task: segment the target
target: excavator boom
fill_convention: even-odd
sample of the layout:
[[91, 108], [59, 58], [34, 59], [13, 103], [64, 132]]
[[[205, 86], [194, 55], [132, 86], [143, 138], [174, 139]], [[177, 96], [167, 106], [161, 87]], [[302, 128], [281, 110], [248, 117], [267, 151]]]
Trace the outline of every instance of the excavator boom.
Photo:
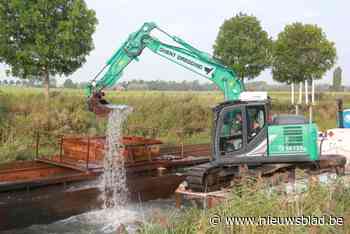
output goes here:
[[[243, 88], [242, 84], [233, 71], [219, 62], [210, 55], [197, 49], [178, 37], [172, 36], [158, 27], [155, 23], [149, 22], [144, 24], [139, 30], [131, 34], [128, 38], [108, 61], [106, 65], [90, 83], [86, 88], [86, 92], [88, 97], [89, 109], [99, 115], [106, 115], [109, 111], [109, 107], [103, 104], [108, 103], [103, 99], [104, 93], [101, 91], [106, 88], [111, 87], [116, 84], [121, 77], [124, 70], [131, 62], [138, 59], [146, 47], [156, 54], [197, 74], [210, 80], [216, 84], [220, 90], [224, 91], [225, 100], [238, 100]], [[164, 34], [175, 42], [176, 46], [164, 43], [150, 34], [155, 29]], [[107, 70], [100, 79], [100, 77], [106, 68]]]

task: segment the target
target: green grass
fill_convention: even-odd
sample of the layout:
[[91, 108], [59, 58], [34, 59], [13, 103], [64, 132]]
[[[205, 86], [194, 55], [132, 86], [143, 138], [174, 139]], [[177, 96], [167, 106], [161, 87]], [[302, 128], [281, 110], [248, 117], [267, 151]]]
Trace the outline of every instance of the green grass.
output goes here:
[[[52, 134], [77, 134], [104, 135], [106, 122], [99, 120], [91, 113], [87, 111], [86, 99], [83, 90], [73, 89], [51, 89], [50, 105], [47, 106], [42, 88], [0, 87], [0, 161], [8, 161], [18, 159], [32, 158], [28, 152], [32, 150], [29, 143], [22, 144], [19, 142], [33, 142], [33, 131], [43, 131]], [[187, 144], [210, 143], [210, 131], [212, 123], [212, 107], [223, 101], [223, 96], [221, 92], [206, 92], [168, 91], [164, 92], [158, 91], [126, 91], [122, 92], [107, 91], [107, 99], [116, 104], [127, 104], [133, 107], [134, 111], [129, 117], [125, 127], [125, 133], [131, 135], [142, 135], [148, 137], [156, 137], [167, 143], [178, 144], [182, 141]], [[320, 101], [314, 108], [314, 119], [321, 130], [335, 127], [336, 112], [335, 99], [340, 97], [344, 99], [346, 105], [350, 106], [350, 93], [323, 93], [319, 97]], [[293, 113], [294, 107], [289, 104], [289, 92], [271, 92], [272, 104], [272, 114], [285, 113]], [[303, 112], [307, 114], [308, 110], [304, 107]]]
[[[228, 200], [216, 207], [206, 210], [202, 210], [194, 208], [185, 208], [182, 213], [165, 218], [151, 217], [141, 228], [140, 233], [148, 234], [170, 234], [185, 233], [189, 234], [206, 233], [213, 233], [223, 234], [228, 233], [259, 234], [272, 233], [270, 234], [288, 233], [292, 234], [311, 233], [349, 233], [350, 229], [350, 190], [348, 183], [344, 179], [339, 179], [326, 184], [315, 183], [297, 194], [287, 194], [276, 189], [272, 190], [264, 183], [250, 180], [250, 178], [246, 178], [242, 182], [240, 186], [236, 186]], [[324, 225], [320, 226], [300, 225], [225, 225], [225, 217], [234, 217], [292, 217], [309, 216], [318, 217], [327, 216], [325, 220], [328, 224], [328, 216], [343, 218], [344, 225]], [[222, 222], [217, 225], [211, 225], [210, 218], [215, 216], [221, 217]]]

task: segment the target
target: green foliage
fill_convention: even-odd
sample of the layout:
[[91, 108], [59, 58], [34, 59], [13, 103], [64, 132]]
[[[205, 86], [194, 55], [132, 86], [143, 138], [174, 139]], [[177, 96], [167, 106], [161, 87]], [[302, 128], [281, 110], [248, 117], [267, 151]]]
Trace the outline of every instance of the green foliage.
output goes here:
[[77, 88], [77, 84], [76, 84], [70, 79], [66, 79], [63, 85], [64, 88], [71, 88], [72, 89]]
[[272, 67], [273, 79], [277, 81], [286, 83], [295, 82], [300, 82], [312, 79], [321, 79], [325, 72], [332, 68], [336, 59], [336, 49], [334, 43], [328, 40], [327, 39], [325, 34], [319, 26], [315, 25], [298, 23], [294, 23], [285, 27], [283, 32], [279, 33], [278, 38], [275, 42], [273, 48], [273, 58]]
[[336, 91], [340, 91], [342, 86], [342, 71], [341, 67], [338, 66], [334, 71], [333, 74], [333, 89]]
[[120, 85], [128, 90], [147, 90], [168, 91], [205, 91], [214, 90], [216, 86], [212, 83], [201, 83], [200, 84], [198, 80], [192, 81], [185, 81], [179, 82], [173, 81], [155, 80], [151, 81], [139, 80], [132, 80], [132, 81], [125, 82], [127, 81], [121, 82], [120, 81]]
[[0, 160], [1, 162], [5, 162], [21, 160], [29, 160], [34, 159], [35, 152], [31, 145], [34, 143], [30, 137], [26, 136], [16, 136], [16, 138], [12, 137], [11, 136], [14, 136], [13, 133], [10, 133], [9, 137], [6, 141], [1, 143], [0, 145], [0, 149], [1, 155]]
[[[198, 220], [202, 216], [202, 212], [197, 209], [192, 209], [190, 208], [186, 210], [180, 215], [178, 214], [173, 214], [167, 218], [162, 218], [157, 215], [152, 215], [151, 219], [140, 228], [139, 233], [146, 234], [167, 234], [184, 233], [188, 234], [193, 233], [198, 233], [197, 230]], [[181, 223], [181, 226], [176, 224]], [[176, 220], [176, 222], [173, 221]]]
[[78, 69], [86, 60], [85, 58], [93, 48], [92, 34], [95, 30], [96, 21], [94, 10], [88, 10], [84, 0], [58, 0], [54, 1], [40, 0], [30, 0], [24, 1], [14, 0], [0, 1], [0, 61], [10, 65], [9, 73], [16, 77], [25, 78], [43, 79], [48, 86], [49, 80], [49, 76], [62, 75], [69, 75]]
[[256, 77], [265, 69], [270, 66], [270, 53], [272, 42], [267, 33], [262, 28], [259, 21], [256, 17], [247, 15], [240, 12], [239, 14], [230, 19], [224, 21], [223, 25], [221, 26], [214, 45], [214, 55], [223, 61], [225, 65], [231, 67], [241, 79], [247, 78], [252, 79]]
[[[63, 90], [51, 92], [50, 107], [48, 112], [42, 110], [46, 108], [47, 103], [37, 88], [22, 88], [8, 87], [0, 98], [0, 105], [4, 107], [0, 115], [1, 120], [0, 125], [0, 161], [12, 159], [16, 159], [16, 155], [21, 154], [21, 147], [16, 147], [19, 142], [17, 139], [25, 139], [34, 142], [33, 134], [34, 130], [51, 133], [53, 137], [58, 134], [82, 134], [105, 135], [106, 122], [101, 120], [96, 120], [96, 116], [87, 109], [85, 96], [83, 95], [82, 90]], [[116, 96], [112, 93], [107, 94], [108, 98], [112, 103], [121, 104], [127, 104], [133, 107], [134, 111], [130, 116], [126, 125], [125, 134], [160, 138], [166, 143], [179, 144], [180, 137], [185, 137], [185, 143], [199, 143], [210, 142], [209, 134], [206, 130], [211, 126], [211, 111], [208, 105], [223, 97], [215, 93], [201, 98], [191, 94], [181, 93], [166, 94], [162, 93], [142, 92], [124, 92]], [[28, 145], [22, 146], [29, 151], [34, 150]], [[57, 138], [55, 143], [51, 144], [52, 148], [57, 142]], [[11, 141], [4, 140], [11, 137]], [[3, 155], [12, 155], [11, 157]]]
[[4, 125], [4, 122], [7, 116], [8, 112], [8, 96], [5, 94], [0, 90], [0, 127]]

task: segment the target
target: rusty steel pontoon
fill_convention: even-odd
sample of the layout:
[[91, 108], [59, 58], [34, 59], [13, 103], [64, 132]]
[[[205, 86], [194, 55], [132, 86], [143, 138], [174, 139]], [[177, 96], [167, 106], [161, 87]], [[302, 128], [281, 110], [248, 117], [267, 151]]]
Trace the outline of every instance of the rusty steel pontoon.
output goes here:
[[[24, 227], [34, 224], [46, 224], [91, 210], [101, 208], [99, 197], [98, 179], [103, 171], [103, 157], [104, 137], [63, 137], [60, 141], [60, 154], [49, 157], [40, 157], [33, 161], [7, 163], [0, 165], [0, 230], [4, 230]], [[161, 198], [166, 198], [172, 195], [178, 186], [186, 178], [180, 172], [186, 167], [209, 161], [210, 145], [171, 146], [173, 147], [161, 146], [161, 141], [137, 137], [124, 137], [123, 141], [124, 145], [123, 153], [126, 163], [127, 183], [131, 200], [138, 201], [143, 201]]]

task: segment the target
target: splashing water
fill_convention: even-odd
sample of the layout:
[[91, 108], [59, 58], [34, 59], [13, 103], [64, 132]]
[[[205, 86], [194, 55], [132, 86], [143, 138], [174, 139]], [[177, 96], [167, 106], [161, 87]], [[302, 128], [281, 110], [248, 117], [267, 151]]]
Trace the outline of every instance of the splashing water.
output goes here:
[[107, 129], [106, 134], [105, 153], [103, 166], [104, 168], [104, 172], [102, 176], [102, 182], [100, 188], [102, 192], [103, 207], [104, 209], [111, 208], [115, 208], [120, 207], [126, 204], [128, 196], [128, 191], [126, 181], [126, 170], [124, 166], [124, 158], [122, 154], [122, 125], [127, 116], [132, 112], [132, 108], [125, 106], [113, 106], [112, 110], [109, 115]]
[[174, 210], [174, 203], [172, 199], [163, 199], [159, 200], [155, 200], [142, 203], [128, 203], [119, 209], [106, 209], [96, 210], [77, 215], [64, 220], [49, 224], [40, 224], [21, 229], [5, 231], [4, 234], [84, 234], [115, 234], [119, 226], [123, 224], [126, 228], [127, 233], [133, 234], [139, 233], [140, 224], [147, 222], [150, 217], [156, 217], [160, 216], [171, 217], [177, 214], [177, 210]]

